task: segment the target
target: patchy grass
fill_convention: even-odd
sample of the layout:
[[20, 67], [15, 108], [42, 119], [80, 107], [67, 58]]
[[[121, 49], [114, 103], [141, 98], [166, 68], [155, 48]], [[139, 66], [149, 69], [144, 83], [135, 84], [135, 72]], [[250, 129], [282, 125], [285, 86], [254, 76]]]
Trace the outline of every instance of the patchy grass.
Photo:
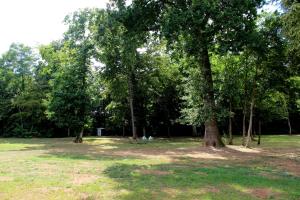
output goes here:
[[[120, 199], [127, 200], [136, 199], [140, 200], [167, 199], [241, 199], [300, 199], [300, 136], [262, 136], [262, 145], [258, 147], [253, 143], [251, 150], [237, 145], [219, 149], [201, 147], [200, 139], [187, 138], [171, 139], [156, 139], [149, 143], [132, 143], [129, 139], [117, 138], [86, 138], [84, 144], [74, 144], [70, 138], [58, 139], [0, 139], [0, 199], [99, 199], [103, 200]], [[235, 138], [236, 145], [240, 143], [240, 138]]]

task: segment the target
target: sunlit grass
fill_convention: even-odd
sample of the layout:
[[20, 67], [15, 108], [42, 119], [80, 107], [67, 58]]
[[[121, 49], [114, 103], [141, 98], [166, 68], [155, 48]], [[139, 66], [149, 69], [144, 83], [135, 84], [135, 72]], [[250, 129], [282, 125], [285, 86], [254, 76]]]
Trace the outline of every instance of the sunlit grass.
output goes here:
[[[239, 147], [228, 148], [219, 150], [205, 150], [202, 146], [200, 139], [187, 138], [169, 139], [159, 139], [146, 143], [135, 143], [128, 139], [118, 138], [86, 138], [83, 144], [74, 144], [70, 138], [56, 139], [0, 139], [0, 199], [102, 199], [106, 200], [117, 199], [152, 199], [274, 199], [300, 199], [300, 178], [297, 172], [297, 164], [299, 164], [300, 136], [262, 136], [262, 145], [257, 148], [256, 143], [252, 144], [253, 151], [245, 151]], [[274, 150], [283, 148], [290, 153], [294, 153], [295, 157], [279, 157], [266, 153], [270, 150]], [[288, 160], [286, 169], [278, 164]], [[234, 141], [238, 145], [239, 137]]]

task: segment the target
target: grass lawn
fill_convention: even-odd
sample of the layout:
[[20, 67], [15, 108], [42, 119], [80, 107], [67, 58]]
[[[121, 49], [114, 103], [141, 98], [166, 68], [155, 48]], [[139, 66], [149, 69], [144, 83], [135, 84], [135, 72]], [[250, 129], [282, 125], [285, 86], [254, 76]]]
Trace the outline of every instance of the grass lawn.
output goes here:
[[85, 138], [84, 144], [73, 144], [71, 138], [57, 139], [0, 139], [0, 199], [32, 199], [88, 199], [111, 200], [115, 199], [132, 200], [160, 200], [181, 199], [185, 200], [196, 199], [211, 199], [215, 200], [222, 199], [226, 200], [267, 199], [300, 200], [300, 136], [263, 136], [262, 145], [258, 147], [254, 144], [252, 149], [246, 149], [238, 145], [241, 138], [235, 140], [237, 146], [229, 146], [221, 149], [203, 148], [200, 143], [200, 139], [185, 138], [173, 139], [158, 139], [146, 144], [133, 144], [128, 139], [116, 138]]

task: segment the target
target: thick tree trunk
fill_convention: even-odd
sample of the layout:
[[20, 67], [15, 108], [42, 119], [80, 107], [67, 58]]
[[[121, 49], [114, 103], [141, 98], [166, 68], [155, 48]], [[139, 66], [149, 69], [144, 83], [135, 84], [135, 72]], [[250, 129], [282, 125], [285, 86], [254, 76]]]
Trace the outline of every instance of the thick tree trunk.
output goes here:
[[289, 135], [292, 135], [292, 129], [289, 116], [288, 116], [287, 120], [289, 129]]
[[220, 147], [224, 146], [224, 145], [220, 137], [219, 132], [217, 125], [216, 120], [207, 120], [205, 123], [205, 128], [204, 145], [207, 146]]
[[206, 146], [210, 146], [219, 147], [224, 146], [224, 144], [221, 139], [215, 116], [215, 104], [213, 86], [213, 82], [211, 68], [208, 52], [208, 49], [204, 47], [202, 50], [201, 55], [201, 70], [204, 80], [204, 85], [203, 87], [205, 95], [204, 96], [204, 102], [205, 106], [210, 113], [208, 118], [205, 123], [205, 128], [204, 145]]
[[134, 79], [134, 75], [131, 71], [130, 74], [128, 78], [129, 97], [129, 101], [131, 114], [131, 118], [132, 130], [133, 139], [135, 139], [136, 140], [138, 136], [137, 135], [136, 119], [135, 110], [135, 96]]
[[229, 140], [228, 144], [231, 145], [233, 144], [233, 140], [232, 129], [232, 115], [231, 117], [232, 110], [232, 106], [230, 101], [229, 110], [230, 110], [229, 123]]
[[84, 128], [82, 128], [80, 132], [79, 131], [79, 135], [78, 133], [74, 141], [76, 143], [82, 143], [83, 141], [83, 134]]
[[244, 146], [248, 147], [250, 146], [251, 136], [252, 126], [253, 120], [253, 116], [254, 100], [254, 95], [253, 95], [250, 106], [250, 112], [249, 123], [247, 135], [246, 145]]

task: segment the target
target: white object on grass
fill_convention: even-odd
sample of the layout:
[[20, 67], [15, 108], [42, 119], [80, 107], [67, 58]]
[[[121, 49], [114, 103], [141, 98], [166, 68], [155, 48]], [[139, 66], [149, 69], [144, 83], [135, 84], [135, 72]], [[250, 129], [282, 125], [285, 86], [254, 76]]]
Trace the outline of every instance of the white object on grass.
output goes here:
[[102, 136], [102, 130], [106, 129], [104, 128], [97, 128], [97, 136]]
[[147, 138], [148, 137], [144, 136], [143, 135], [142, 140], [147, 140]]

